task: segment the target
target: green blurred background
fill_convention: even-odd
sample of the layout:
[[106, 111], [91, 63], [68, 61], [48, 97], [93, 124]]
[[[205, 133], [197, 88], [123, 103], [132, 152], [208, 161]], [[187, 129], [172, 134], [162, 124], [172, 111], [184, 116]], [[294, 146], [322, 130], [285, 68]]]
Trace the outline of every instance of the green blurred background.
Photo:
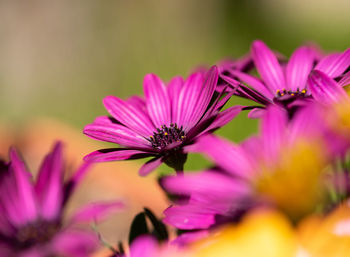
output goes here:
[[[180, 0], [116, 1], [69, 0], [53, 1], [40, 0], [30, 1], [20, 1], [2, 0], [0, 6], [0, 122], [19, 125], [28, 122], [37, 117], [48, 117], [55, 118], [81, 129], [97, 116], [106, 114], [101, 101], [107, 95], [114, 95], [125, 98], [133, 94], [142, 94], [142, 82], [144, 74], [152, 72], [167, 80], [176, 75], [187, 76], [189, 72], [199, 65], [211, 65], [226, 57], [239, 57], [248, 52], [252, 39], [262, 39], [272, 48], [288, 56], [299, 45], [305, 42], [313, 41], [328, 51], [340, 51], [349, 46], [350, 36], [348, 11], [350, 7], [350, 1], [343, 0], [325, 1], [310, 0], [306, 1], [299, 0], [231, 1]], [[245, 112], [228, 126], [217, 132], [238, 142], [257, 130], [257, 121], [247, 120]], [[203, 165], [199, 157], [192, 157], [188, 168], [195, 169]], [[241, 101], [233, 98], [230, 104], [235, 104]]]

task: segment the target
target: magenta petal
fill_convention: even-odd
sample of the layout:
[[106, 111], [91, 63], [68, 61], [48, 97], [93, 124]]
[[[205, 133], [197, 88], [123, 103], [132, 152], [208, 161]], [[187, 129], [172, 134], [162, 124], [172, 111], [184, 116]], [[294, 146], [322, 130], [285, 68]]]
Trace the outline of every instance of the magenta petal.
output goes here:
[[172, 245], [175, 245], [184, 246], [190, 243], [193, 243], [208, 236], [209, 235], [209, 231], [207, 230], [200, 230], [202, 231], [188, 232], [184, 233], [178, 236], [173, 240], [171, 242]]
[[346, 73], [338, 83], [339, 85], [343, 87], [348, 86], [350, 85], [350, 71]]
[[218, 78], [218, 71], [216, 66], [213, 66], [207, 73], [202, 87], [201, 88], [199, 97], [196, 104], [196, 108], [193, 111], [190, 119], [191, 123], [187, 125], [190, 127], [195, 125], [203, 115], [206, 109], [207, 109], [210, 102], [214, 93], [217, 84]]
[[235, 118], [242, 110], [243, 106], [233, 106], [219, 113], [215, 119], [209, 126], [209, 127], [199, 134], [200, 135], [210, 131], [213, 131], [221, 127], [222, 127]]
[[327, 55], [320, 59], [320, 60], [317, 64], [314, 69], [319, 70], [325, 72], [334, 64], [341, 54], [342, 53], [340, 53], [334, 53]]
[[172, 114], [171, 122], [179, 124], [179, 123], [177, 119], [181, 114], [181, 110], [179, 104], [179, 99], [181, 90], [184, 83], [183, 79], [181, 77], [177, 76], [170, 81], [167, 87], [168, 94], [171, 102], [171, 106]]
[[115, 161], [142, 158], [153, 155], [151, 154], [141, 150], [137, 150], [125, 149], [119, 148], [121, 149], [108, 149], [95, 151], [85, 156], [84, 159], [86, 161], [98, 162]]
[[110, 142], [122, 145], [122, 146], [135, 147], [143, 147], [147, 148], [151, 146], [147, 140], [139, 134], [128, 128], [122, 125], [116, 124], [112, 124], [102, 123], [97, 121], [84, 127], [83, 133], [90, 137], [98, 140]]
[[194, 73], [189, 76], [186, 80], [183, 86], [179, 96], [178, 106], [178, 110], [177, 115], [174, 120], [178, 125], [179, 127], [183, 126], [184, 128], [188, 128], [192, 124], [198, 121], [191, 120], [192, 115], [195, 111], [197, 107], [197, 101], [200, 95], [201, 90], [203, 82], [203, 75], [200, 73]]
[[267, 87], [258, 79], [246, 73], [238, 71], [239, 70], [231, 70], [230, 72], [236, 77], [240, 80], [248, 85], [266, 97], [270, 99], [272, 99], [274, 96], [276, 92]]
[[284, 135], [287, 128], [287, 124], [288, 120], [287, 114], [285, 110], [277, 106], [272, 105], [267, 108], [264, 116], [262, 122], [262, 126], [261, 130], [263, 143], [263, 149], [260, 151], [264, 151], [264, 155], [270, 160], [272, 161], [276, 159], [277, 155], [280, 150], [284, 145], [285, 139]]
[[266, 110], [262, 108], [256, 108], [252, 110], [251, 110], [248, 115], [248, 118], [254, 119], [258, 119], [262, 117], [264, 114]]
[[142, 109], [140, 109], [138, 105], [135, 106], [128, 102], [113, 96], [106, 96], [103, 101], [106, 108], [109, 113], [116, 119], [121, 123], [143, 136], [148, 137], [153, 134], [155, 128], [153, 124], [147, 115]]
[[54, 148], [52, 152], [46, 157], [40, 169], [36, 187], [35, 187], [38, 199], [40, 199], [40, 208], [41, 216], [48, 220], [52, 220], [56, 218], [60, 215], [62, 205], [63, 197], [63, 166], [62, 147], [61, 143], [57, 143]]
[[338, 102], [339, 100], [349, 98], [349, 97], [343, 88], [337, 83], [332, 79], [322, 72], [320, 71], [314, 70], [308, 80], [310, 90], [311, 90], [312, 95], [315, 99], [316, 100], [322, 103], [329, 104], [334, 102]]
[[156, 241], [156, 240], [149, 236], [141, 236], [135, 239], [130, 247], [130, 257], [157, 257], [158, 245]]
[[252, 56], [257, 69], [261, 77], [266, 84], [270, 89], [273, 92], [284, 89], [286, 86], [284, 75], [280, 65], [274, 53], [261, 41], [254, 41], [252, 47]]
[[67, 256], [84, 257], [89, 256], [97, 249], [98, 245], [98, 240], [97, 236], [92, 233], [81, 231], [68, 229], [63, 232], [58, 234], [51, 242], [52, 246], [52, 250], [53, 254], [57, 254], [60, 256]]
[[[309, 139], [314, 138], [320, 138], [325, 135], [326, 127], [327, 126], [324, 121], [324, 117], [321, 116], [322, 114], [318, 105], [311, 104], [304, 106], [302, 110], [296, 114], [292, 121], [290, 122], [289, 127], [289, 134], [288, 139], [291, 143], [295, 142], [299, 138], [305, 138]], [[327, 132], [329, 131], [327, 127]]]
[[215, 223], [215, 213], [201, 212], [201, 207], [190, 205], [186, 205], [182, 206], [174, 206], [169, 208], [164, 211], [165, 217], [163, 220], [164, 222], [173, 226], [180, 229], [192, 230], [193, 229], [204, 229], [208, 228]]
[[286, 70], [287, 89], [295, 91], [299, 88], [301, 90], [305, 88], [308, 76], [312, 69], [313, 64], [314, 60], [314, 55], [310, 48], [305, 46], [303, 46], [294, 51], [287, 65]]
[[[205, 172], [189, 174], [185, 176], [172, 176], [166, 177], [162, 179], [161, 184], [168, 190], [173, 193], [186, 195], [199, 194], [204, 195], [208, 198], [213, 198], [219, 201], [223, 199], [232, 198], [238, 197], [249, 192], [249, 188], [248, 188], [246, 183], [242, 183], [242, 181], [235, 179], [228, 175], [226, 175], [213, 171], [205, 171]], [[219, 186], [212, 186], [214, 185], [221, 185]]]
[[97, 222], [101, 220], [101, 219], [105, 219], [107, 215], [108, 215], [112, 212], [119, 211], [124, 207], [123, 203], [119, 201], [114, 201], [116, 202], [100, 203], [94, 203], [84, 207], [84, 208], [75, 213], [71, 219], [71, 223], [88, 222]]
[[145, 76], [143, 84], [144, 88], [144, 92], [146, 99], [146, 103], [148, 112], [155, 126], [159, 128], [163, 125], [169, 126], [171, 121], [171, 117], [170, 100], [167, 93], [167, 90], [163, 83], [155, 74], [149, 74]]
[[241, 84], [240, 82], [235, 79], [232, 78], [228, 76], [221, 74], [220, 77], [222, 79], [229, 85], [233, 88], [239, 87]]
[[331, 78], [335, 78], [341, 75], [350, 65], [350, 48], [340, 54], [338, 53], [330, 55], [321, 60], [315, 68], [316, 70], [320, 70]]
[[1, 221], [1, 230], [8, 231], [14, 231], [13, 227], [20, 225], [26, 224], [28, 221], [27, 213], [23, 211], [22, 201], [21, 197], [18, 193], [18, 191], [16, 183], [16, 179], [11, 169], [7, 175], [2, 176], [0, 190], [0, 201], [2, 204], [1, 210], [4, 214]]
[[16, 187], [18, 194], [18, 201], [21, 201], [15, 204], [22, 205], [22, 215], [29, 221], [35, 220], [38, 214], [35, 197], [34, 198], [34, 193], [33, 186], [30, 181], [31, 177], [24, 163], [20, 158], [17, 153], [14, 149], [10, 149], [10, 156], [11, 164], [10, 168], [14, 175], [16, 182]]
[[[249, 180], [252, 175], [252, 168], [250, 159], [246, 153], [238, 146], [229, 141], [215, 136], [210, 134], [205, 134], [197, 139], [195, 143], [185, 148], [185, 152], [196, 152], [203, 153], [208, 156], [213, 160], [221, 167], [225, 170], [232, 173], [232, 174], [241, 178], [245, 178]], [[235, 165], [232, 164], [234, 160]]]
[[147, 175], [154, 170], [159, 166], [162, 164], [162, 159], [157, 157], [152, 159], [147, 162], [140, 168], [139, 173], [140, 176], [145, 176]]
[[146, 113], [147, 111], [146, 103], [144, 99], [140, 96], [132, 96], [125, 101], [127, 102], [133, 106], [134, 106], [139, 109]]

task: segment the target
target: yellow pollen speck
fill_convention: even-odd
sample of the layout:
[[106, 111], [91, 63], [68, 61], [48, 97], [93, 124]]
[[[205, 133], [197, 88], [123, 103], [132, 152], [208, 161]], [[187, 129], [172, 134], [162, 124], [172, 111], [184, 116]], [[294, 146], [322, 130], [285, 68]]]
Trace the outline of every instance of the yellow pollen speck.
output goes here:
[[306, 92], [306, 90], [304, 89], [301, 91], [304, 95]]
[[279, 89], [275, 92], [280, 93], [280, 90]]
[[166, 131], [164, 134], [165, 136], [169, 134], [167, 133]]
[[291, 96], [294, 96], [294, 93], [292, 93]]

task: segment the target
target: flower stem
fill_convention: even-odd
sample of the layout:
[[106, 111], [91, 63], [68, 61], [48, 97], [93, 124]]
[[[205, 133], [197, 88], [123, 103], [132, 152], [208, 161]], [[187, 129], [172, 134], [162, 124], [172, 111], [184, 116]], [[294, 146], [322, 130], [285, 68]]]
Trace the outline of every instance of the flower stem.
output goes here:
[[180, 165], [183, 167], [177, 167], [176, 166], [175, 171], [177, 175], [178, 176], [183, 176], [184, 174], [184, 167], [183, 166], [185, 165]]

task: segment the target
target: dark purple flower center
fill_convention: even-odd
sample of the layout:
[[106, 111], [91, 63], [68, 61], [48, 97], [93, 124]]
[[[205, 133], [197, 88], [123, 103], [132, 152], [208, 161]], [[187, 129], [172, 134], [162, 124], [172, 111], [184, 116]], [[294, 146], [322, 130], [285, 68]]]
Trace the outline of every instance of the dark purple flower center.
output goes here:
[[294, 91], [284, 89], [282, 90], [277, 90], [276, 93], [276, 98], [287, 97], [296, 97], [294, 98], [302, 97], [306, 97], [307, 90], [305, 89], [301, 90], [297, 89], [298, 90]]
[[60, 226], [57, 222], [53, 222], [41, 220], [23, 226], [17, 230], [15, 237], [15, 243], [17, 247], [22, 249], [24, 248], [28, 248], [34, 245], [46, 243], [46, 242], [50, 241], [57, 232], [59, 230]]
[[185, 133], [182, 126], [179, 128], [175, 122], [175, 124], [171, 123], [169, 127], [165, 125], [162, 125], [161, 128], [157, 128], [157, 129], [156, 133], [155, 131], [152, 136], [150, 136], [149, 140], [151, 143], [153, 148], [162, 149], [167, 146], [173, 143], [183, 142], [186, 137]]

